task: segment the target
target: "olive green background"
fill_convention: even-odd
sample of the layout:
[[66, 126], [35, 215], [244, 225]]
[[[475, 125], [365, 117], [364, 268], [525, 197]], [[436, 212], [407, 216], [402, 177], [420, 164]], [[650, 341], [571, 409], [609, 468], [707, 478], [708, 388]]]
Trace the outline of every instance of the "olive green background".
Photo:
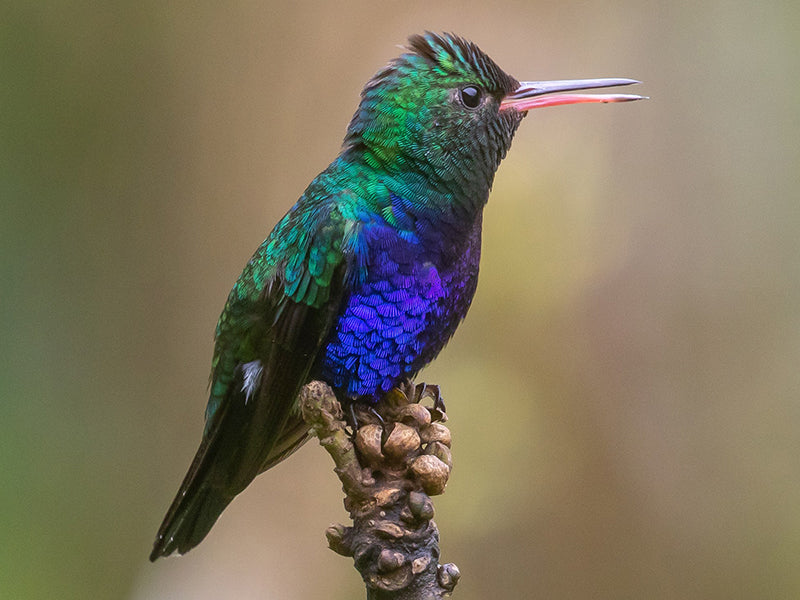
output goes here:
[[452, 30], [473, 40], [518, 79], [634, 76], [650, 101], [619, 105], [582, 105], [531, 112], [498, 174], [486, 214], [481, 282], [471, 313], [453, 341], [422, 379], [442, 385], [451, 420], [456, 465], [446, 494], [435, 500], [444, 556], [463, 570], [454, 598], [718, 599], [800, 598], [800, 23], [797, 2], [243, 2], [145, 2], [10, 2], [0, 7], [0, 597], [12, 599], [286, 599], [363, 597], [362, 585], [350, 562], [325, 548], [324, 528], [346, 518], [329, 459], [314, 443], [259, 479], [229, 507], [202, 545], [184, 557], [147, 563], [151, 541], [199, 442], [215, 322], [229, 289], [251, 253], [311, 180], [335, 156], [364, 82], [395, 54], [409, 33]]

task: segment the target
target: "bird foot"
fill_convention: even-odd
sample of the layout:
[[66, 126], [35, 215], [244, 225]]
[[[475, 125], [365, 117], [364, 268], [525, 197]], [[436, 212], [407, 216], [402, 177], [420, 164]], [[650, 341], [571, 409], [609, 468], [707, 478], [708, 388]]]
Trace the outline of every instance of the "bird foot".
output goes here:
[[342, 399], [341, 404], [343, 404], [344, 419], [347, 425], [347, 431], [350, 436], [354, 437], [359, 428], [364, 425], [373, 423], [384, 427], [385, 421], [372, 402], [370, 398], [363, 398], [346, 398]]
[[433, 400], [432, 413], [433, 420], [443, 422], [447, 421], [446, 408], [443, 396], [441, 395], [440, 386], [433, 384], [429, 384], [422, 382], [415, 386], [413, 394], [414, 401], [421, 404], [426, 398]]

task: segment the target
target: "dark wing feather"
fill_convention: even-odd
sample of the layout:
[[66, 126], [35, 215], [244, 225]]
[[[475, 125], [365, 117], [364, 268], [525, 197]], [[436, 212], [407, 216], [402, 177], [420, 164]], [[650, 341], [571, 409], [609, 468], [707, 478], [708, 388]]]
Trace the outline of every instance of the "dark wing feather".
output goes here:
[[[255, 476], [289, 455], [306, 440], [307, 430], [297, 410], [296, 399], [300, 389], [308, 380], [310, 370], [338, 311], [347, 278], [347, 262], [341, 251], [343, 223], [336, 213], [327, 215], [317, 212], [316, 219], [327, 217], [322, 226], [314, 229], [307, 223], [294, 223], [290, 212], [257, 252], [232, 292], [219, 326], [206, 429], [202, 442], [158, 533], [150, 559], [188, 551], [204, 538], [228, 503], [249, 484]], [[271, 276], [254, 301], [245, 293], [236, 293], [258, 277], [253, 274], [254, 262], [260, 254], [279, 251], [283, 257], [272, 261]], [[246, 395], [244, 365], [254, 360], [260, 361], [262, 367], [259, 384]], [[277, 237], [281, 245], [277, 249], [269, 241]], [[320, 267], [320, 251], [324, 265]]]

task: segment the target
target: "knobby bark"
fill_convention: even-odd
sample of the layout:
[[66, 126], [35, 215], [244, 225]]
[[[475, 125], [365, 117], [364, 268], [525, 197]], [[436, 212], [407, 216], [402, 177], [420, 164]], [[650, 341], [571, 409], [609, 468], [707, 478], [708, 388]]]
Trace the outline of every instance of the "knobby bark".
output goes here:
[[375, 406], [355, 404], [345, 406], [350, 420], [358, 424], [355, 433], [349, 432], [342, 408], [329, 386], [321, 382], [312, 382], [303, 388], [300, 399], [303, 416], [314, 434], [333, 459], [345, 496], [344, 504], [353, 522], [352, 526], [334, 525], [325, 532], [330, 548], [341, 555], [351, 557], [366, 585], [368, 600], [434, 600], [449, 597], [460, 576], [458, 568], [453, 564], [439, 565], [439, 535], [433, 519], [434, 509], [430, 496], [443, 493], [452, 467], [450, 432], [444, 424], [446, 417], [436, 386], [405, 384], [391, 391]]

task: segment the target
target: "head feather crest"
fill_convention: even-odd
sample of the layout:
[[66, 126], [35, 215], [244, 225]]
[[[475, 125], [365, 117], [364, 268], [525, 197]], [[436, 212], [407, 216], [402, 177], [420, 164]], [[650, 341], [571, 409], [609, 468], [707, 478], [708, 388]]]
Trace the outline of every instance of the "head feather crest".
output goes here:
[[414, 34], [409, 39], [408, 50], [415, 55], [423, 59], [435, 68], [438, 68], [447, 73], [460, 72], [476, 74], [492, 90], [503, 94], [507, 94], [515, 90], [519, 85], [518, 81], [506, 73], [486, 54], [475, 43], [450, 33], [439, 34], [430, 32], [423, 34]]

